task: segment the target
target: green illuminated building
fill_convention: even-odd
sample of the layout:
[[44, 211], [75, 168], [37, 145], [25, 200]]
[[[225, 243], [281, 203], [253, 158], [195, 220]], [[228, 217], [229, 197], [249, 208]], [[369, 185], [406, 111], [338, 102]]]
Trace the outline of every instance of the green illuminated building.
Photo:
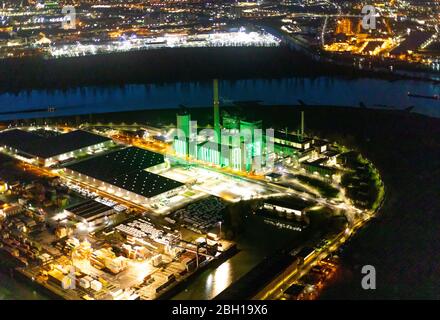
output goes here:
[[185, 157], [189, 156], [195, 158], [197, 157], [197, 152], [196, 137], [194, 137], [195, 133], [191, 132], [191, 118], [190, 114], [186, 108], [182, 108], [176, 115], [177, 123], [177, 131], [174, 140], [173, 144], [176, 154], [180, 156]]
[[245, 170], [249, 172], [252, 171], [253, 163], [253, 158], [262, 156], [263, 141], [262, 130], [262, 120], [254, 121], [246, 121], [240, 120], [240, 133], [243, 137], [243, 141], [245, 146]]
[[[214, 81], [213, 85], [214, 89], [213, 101], [214, 113], [214, 135], [209, 138], [203, 137], [191, 132], [191, 118], [189, 113], [183, 109], [177, 113], [177, 135], [175, 136], [173, 145], [176, 154], [182, 157], [188, 157], [221, 167], [228, 167], [238, 171], [244, 171], [251, 172], [260, 169], [266, 162], [263, 158], [263, 151], [265, 148], [262, 131], [262, 121], [246, 121], [235, 115], [226, 114], [220, 120], [220, 115], [218, 93], [218, 82]], [[216, 140], [216, 136], [220, 137], [220, 141]], [[219, 124], [222, 119], [223, 127]]]
[[227, 130], [239, 130], [240, 128], [240, 118], [237, 116], [224, 113], [222, 118], [223, 128]]
[[[215, 123], [213, 132], [201, 135], [191, 131], [191, 116], [186, 110], [181, 110], [177, 115], [178, 136], [174, 138], [174, 149], [177, 155], [199, 160], [211, 165], [230, 168], [237, 171], [254, 172], [266, 172], [272, 170], [274, 162], [285, 159], [290, 163], [302, 164], [307, 171], [314, 173], [318, 173], [322, 176], [329, 177], [333, 176], [333, 171], [320, 163], [310, 162], [315, 157], [326, 152], [328, 143], [324, 141], [316, 141], [312, 138], [304, 136], [304, 112], [301, 111], [300, 128], [296, 134], [289, 133], [287, 129], [283, 131], [266, 130], [263, 135], [263, 120], [243, 120], [237, 115], [229, 114], [225, 112], [221, 118], [222, 126], [220, 126], [218, 103], [218, 92], [215, 88], [214, 95], [214, 115]], [[220, 130], [220, 144], [215, 140], [217, 130]]]
[[184, 157], [188, 156], [189, 155], [189, 151], [188, 147], [189, 145], [188, 140], [187, 138], [183, 138], [175, 137], [174, 140], [173, 145], [174, 151], [175, 151], [177, 155]]
[[181, 109], [177, 114], [177, 129], [182, 131], [181, 132], [184, 134], [185, 137], [189, 138], [190, 136], [190, 125], [191, 117], [187, 110], [185, 109]]
[[222, 167], [228, 167], [238, 171], [242, 171], [245, 170], [246, 164], [243, 160], [245, 159], [243, 151], [244, 150], [243, 145], [236, 147], [230, 145], [220, 144], [210, 141], [201, 142], [197, 147], [198, 156], [197, 159], [208, 163]]

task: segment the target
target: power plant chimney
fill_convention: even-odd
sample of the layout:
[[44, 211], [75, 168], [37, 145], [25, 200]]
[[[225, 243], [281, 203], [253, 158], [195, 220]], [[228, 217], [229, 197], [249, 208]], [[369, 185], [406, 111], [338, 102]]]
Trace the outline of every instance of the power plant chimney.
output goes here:
[[218, 81], [219, 80], [215, 79], [213, 81], [213, 93], [214, 113], [214, 130], [217, 137], [217, 143], [221, 143], [220, 137], [221, 139], [220, 119], [219, 102]]
[[301, 137], [303, 140], [304, 136], [304, 111], [301, 111]]

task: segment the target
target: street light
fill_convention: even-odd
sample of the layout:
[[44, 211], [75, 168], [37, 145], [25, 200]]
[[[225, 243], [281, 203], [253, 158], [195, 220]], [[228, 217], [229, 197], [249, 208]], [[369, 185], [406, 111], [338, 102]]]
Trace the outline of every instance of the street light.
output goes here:
[[219, 240], [221, 237], [222, 228], [221, 230], [222, 222], [223, 221], [219, 221]]

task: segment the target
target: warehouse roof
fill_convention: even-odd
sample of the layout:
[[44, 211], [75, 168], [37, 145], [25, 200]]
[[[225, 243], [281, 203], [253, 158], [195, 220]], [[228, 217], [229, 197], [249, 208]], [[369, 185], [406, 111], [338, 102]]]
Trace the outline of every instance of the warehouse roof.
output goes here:
[[65, 134], [54, 136], [49, 138], [45, 138], [41, 146], [41, 153], [45, 159], [54, 156], [62, 154], [81, 149], [86, 147], [95, 145], [106, 142], [112, 139], [81, 130], [77, 130]]
[[164, 156], [160, 154], [135, 147], [130, 147], [115, 151], [95, 157], [67, 166], [66, 168], [103, 181], [107, 181], [115, 177], [135, 171], [143, 170], [154, 166], [164, 162]]
[[46, 137], [27, 131], [16, 129], [0, 132], [0, 144], [13, 148], [30, 155], [46, 159], [55, 156], [78, 150], [90, 146], [105, 142], [111, 140], [111, 139], [82, 130], [78, 130], [63, 134]]
[[177, 181], [149, 172], [143, 170], [139, 170], [134, 172], [123, 174], [114, 178], [109, 180], [108, 182], [113, 185], [120, 188], [143, 196], [148, 198], [153, 197], [184, 185]]
[[0, 132], [0, 144], [16, 149], [20, 149], [26, 151], [22, 149], [28, 149], [36, 143], [40, 143], [38, 142], [43, 138], [36, 134], [27, 131], [16, 129], [5, 131]]
[[79, 204], [66, 208], [66, 211], [70, 212], [88, 221], [91, 221], [111, 211], [113, 209], [106, 205], [96, 201], [92, 200], [88, 200]]

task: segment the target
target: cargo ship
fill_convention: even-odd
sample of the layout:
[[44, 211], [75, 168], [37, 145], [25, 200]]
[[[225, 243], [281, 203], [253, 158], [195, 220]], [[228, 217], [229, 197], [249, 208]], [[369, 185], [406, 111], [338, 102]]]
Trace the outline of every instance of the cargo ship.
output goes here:
[[439, 100], [440, 98], [440, 96], [438, 95], [427, 95], [415, 94], [410, 92], [409, 91], [407, 95], [410, 97], [419, 98], [420, 98], [436, 100]]

